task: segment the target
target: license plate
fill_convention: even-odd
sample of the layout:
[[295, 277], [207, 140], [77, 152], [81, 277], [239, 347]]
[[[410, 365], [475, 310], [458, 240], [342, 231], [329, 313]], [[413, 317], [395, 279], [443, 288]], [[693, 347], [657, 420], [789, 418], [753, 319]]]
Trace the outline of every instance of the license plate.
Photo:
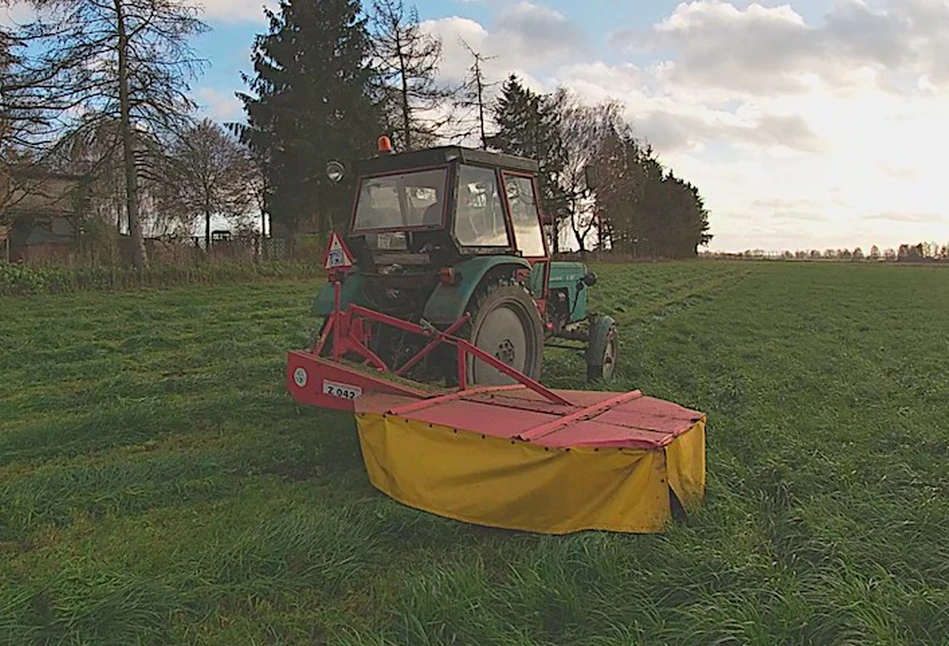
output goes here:
[[353, 400], [362, 395], [362, 389], [357, 386], [324, 380], [323, 385], [323, 394], [342, 399]]

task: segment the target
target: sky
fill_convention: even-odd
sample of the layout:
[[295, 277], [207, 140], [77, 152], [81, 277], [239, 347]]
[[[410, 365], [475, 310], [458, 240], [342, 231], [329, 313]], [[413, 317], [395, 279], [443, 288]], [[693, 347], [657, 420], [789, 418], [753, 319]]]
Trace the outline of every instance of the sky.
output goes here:
[[[892, 247], [924, 240], [949, 243], [949, 193], [944, 191], [940, 160], [949, 142], [949, 0], [693, 0], [417, 0], [423, 27], [443, 40], [442, 76], [451, 81], [462, 77], [472, 61], [461, 40], [492, 59], [485, 65], [489, 80], [500, 81], [513, 71], [539, 92], [566, 86], [588, 101], [618, 100], [638, 137], [652, 144], [664, 165], [699, 188], [710, 212], [713, 251]], [[267, 28], [261, 7], [267, 0], [203, 0], [204, 19], [213, 29], [195, 42], [200, 55], [209, 61], [204, 74], [192, 84], [203, 112], [221, 121], [243, 118], [234, 92], [244, 89], [240, 72], [248, 70], [253, 38]]]

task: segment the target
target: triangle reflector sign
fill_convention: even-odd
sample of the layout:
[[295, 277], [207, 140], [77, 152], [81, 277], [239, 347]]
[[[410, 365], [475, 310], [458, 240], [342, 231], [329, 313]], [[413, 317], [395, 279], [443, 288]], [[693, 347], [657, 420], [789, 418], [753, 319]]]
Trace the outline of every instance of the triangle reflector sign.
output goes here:
[[334, 231], [330, 237], [325, 256], [324, 264], [324, 268], [328, 270], [345, 269], [353, 267], [355, 263], [351, 254], [344, 242], [337, 232]]

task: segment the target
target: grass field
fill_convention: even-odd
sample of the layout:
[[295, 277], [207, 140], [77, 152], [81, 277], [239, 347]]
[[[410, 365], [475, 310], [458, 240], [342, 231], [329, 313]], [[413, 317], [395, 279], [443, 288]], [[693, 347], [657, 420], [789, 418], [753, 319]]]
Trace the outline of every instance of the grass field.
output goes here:
[[[284, 394], [284, 352], [307, 342], [312, 281], [8, 299], [0, 302], [0, 644], [460, 644], [862, 644], [949, 644], [949, 272], [936, 269], [869, 266], [712, 262], [601, 268], [593, 305], [614, 314], [622, 329], [621, 389], [635, 388], [709, 413], [708, 499], [702, 513], [655, 537], [585, 533], [557, 539], [476, 528], [409, 510], [375, 492], [365, 479], [353, 422], [345, 415], [298, 407]], [[551, 352], [544, 381], [558, 387], [582, 385], [583, 364], [575, 357]]]

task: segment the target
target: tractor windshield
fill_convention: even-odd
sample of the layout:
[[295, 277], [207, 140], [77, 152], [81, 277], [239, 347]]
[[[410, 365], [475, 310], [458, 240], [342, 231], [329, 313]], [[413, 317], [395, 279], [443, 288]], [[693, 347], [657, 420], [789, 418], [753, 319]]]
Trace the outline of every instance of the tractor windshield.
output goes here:
[[446, 191], [447, 169], [442, 169], [416, 171], [365, 178], [361, 183], [353, 228], [354, 231], [399, 230], [442, 226], [443, 220], [442, 199]]

